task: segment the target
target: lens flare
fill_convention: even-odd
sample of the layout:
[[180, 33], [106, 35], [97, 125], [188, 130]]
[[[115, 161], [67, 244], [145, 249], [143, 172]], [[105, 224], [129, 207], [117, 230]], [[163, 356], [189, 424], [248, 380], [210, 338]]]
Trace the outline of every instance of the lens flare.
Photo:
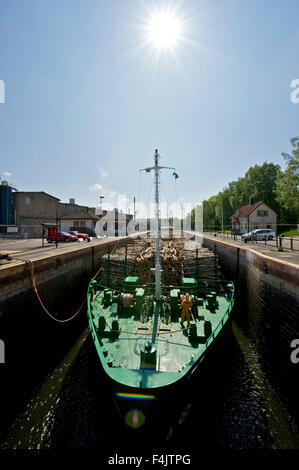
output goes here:
[[118, 392], [120, 393], [116, 393], [116, 397], [119, 398], [125, 399], [142, 400], [154, 400], [156, 396], [152, 395], [140, 394], [126, 393], [122, 393]]
[[142, 411], [141, 411], [137, 409], [133, 409], [135, 410], [131, 410], [126, 414], [125, 421], [128, 426], [134, 429], [138, 429], [139, 428], [143, 425], [145, 421], [145, 417]]

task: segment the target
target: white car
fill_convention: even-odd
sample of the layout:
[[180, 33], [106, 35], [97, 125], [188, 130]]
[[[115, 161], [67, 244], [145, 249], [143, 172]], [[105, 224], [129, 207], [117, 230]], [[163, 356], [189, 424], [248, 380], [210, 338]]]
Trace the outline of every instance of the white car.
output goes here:
[[276, 235], [274, 231], [275, 230], [269, 229], [254, 229], [256, 230], [252, 230], [252, 231], [242, 235], [242, 239], [243, 241], [254, 240], [272, 240]]

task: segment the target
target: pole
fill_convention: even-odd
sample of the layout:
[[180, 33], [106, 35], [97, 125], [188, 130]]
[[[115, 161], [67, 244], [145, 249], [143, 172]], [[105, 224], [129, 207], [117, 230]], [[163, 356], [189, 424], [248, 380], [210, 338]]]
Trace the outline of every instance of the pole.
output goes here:
[[195, 276], [197, 281], [198, 281], [199, 275], [199, 263], [198, 252], [198, 248], [196, 248], [196, 269], [195, 274], [196, 272]]
[[160, 247], [159, 230], [160, 232], [159, 223], [159, 179], [158, 156], [158, 151], [156, 148], [155, 153], [155, 201], [156, 207], [155, 205], [156, 213], [155, 211], [156, 221], [156, 254], [155, 277], [155, 295], [156, 301], [160, 301], [161, 297], [161, 293], [160, 278], [161, 274], [160, 269]]
[[222, 235], [224, 232], [223, 217], [223, 197], [221, 198], [222, 208]]
[[175, 168], [169, 167], [159, 166], [158, 158], [159, 158], [158, 150], [155, 148], [155, 154], [154, 159], [155, 165], [152, 167], [145, 168], [139, 171], [145, 171], [148, 173], [154, 170], [155, 176], [155, 205], [156, 233], [156, 253], [155, 276], [155, 298], [156, 302], [154, 320], [152, 332], [152, 343], [154, 346], [156, 339], [158, 324], [158, 320], [160, 311], [161, 295], [161, 291], [160, 280], [161, 276], [160, 261], [160, 240], [159, 211], [159, 169], [171, 169], [175, 171]]
[[127, 264], [127, 245], [125, 248], [125, 256], [124, 271], [125, 277], [129, 276], [128, 275]]
[[134, 198], [134, 213], [133, 211], [134, 221], [136, 219], [136, 215], [135, 204], [135, 196]]
[[218, 283], [218, 260], [217, 247], [215, 242], [214, 245], [214, 249], [215, 265], [215, 275], [216, 289], [217, 294], [218, 292], [218, 286], [219, 288]]
[[144, 171], [149, 172], [154, 169], [155, 175], [155, 201], [156, 235], [156, 254], [155, 277], [155, 298], [158, 304], [161, 299], [161, 291], [160, 280], [161, 276], [160, 261], [160, 239], [159, 241], [160, 236], [159, 215], [159, 169], [171, 169], [175, 171], [175, 168], [169, 167], [159, 166], [158, 158], [159, 158], [158, 150], [155, 148], [155, 154], [154, 158], [155, 166], [146, 168], [139, 171]]
[[56, 210], [56, 234], [55, 245], [57, 249], [58, 246], [58, 207]]

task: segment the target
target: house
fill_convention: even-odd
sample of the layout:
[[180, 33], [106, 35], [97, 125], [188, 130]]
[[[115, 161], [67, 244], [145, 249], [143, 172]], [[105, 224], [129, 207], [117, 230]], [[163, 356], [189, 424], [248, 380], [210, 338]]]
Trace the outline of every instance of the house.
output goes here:
[[128, 226], [129, 222], [133, 219], [133, 215], [128, 214], [124, 213], [121, 210], [115, 209], [112, 211], [105, 211], [107, 210], [100, 211], [101, 213], [100, 219], [97, 224], [96, 231], [97, 235], [102, 236], [106, 235], [109, 236], [127, 236]]
[[42, 224], [52, 223], [55, 224], [58, 216], [59, 199], [44, 192], [40, 191], [41, 192], [16, 192], [12, 193], [13, 199], [13, 222], [18, 228], [18, 233], [25, 237], [42, 237]]
[[91, 212], [95, 215], [96, 208], [91, 208], [87, 206], [84, 206], [76, 204], [74, 199], [70, 198], [72, 199], [69, 199], [69, 203], [64, 203], [60, 202], [59, 205], [59, 213], [60, 217], [67, 215], [71, 213], [82, 211], [87, 211]]
[[276, 229], [278, 218], [278, 213], [274, 210], [266, 203], [262, 201], [243, 206], [239, 209], [230, 217], [232, 225], [232, 232], [241, 234], [246, 233], [254, 229], [264, 228], [268, 228], [273, 229], [276, 233]]
[[69, 213], [60, 217], [60, 227], [61, 231], [69, 232], [70, 231], [81, 231], [88, 234], [93, 235], [95, 231], [96, 224], [100, 219], [100, 217], [94, 214], [92, 210], [91, 211], [87, 209]]

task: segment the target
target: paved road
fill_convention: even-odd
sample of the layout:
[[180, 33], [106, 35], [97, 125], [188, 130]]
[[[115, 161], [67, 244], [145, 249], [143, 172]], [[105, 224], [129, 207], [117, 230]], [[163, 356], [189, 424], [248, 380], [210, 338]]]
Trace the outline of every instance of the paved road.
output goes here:
[[[282, 246], [284, 250], [299, 251], [299, 237], [293, 237], [292, 240], [293, 250], [291, 250], [291, 241], [290, 237], [282, 237]], [[232, 235], [228, 233], [228, 234], [221, 235], [223, 234], [217, 234], [217, 237], [223, 238], [226, 240], [232, 241], [234, 240], [233, 235]], [[256, 246], [257, 245], [265, 246], [265, 241], [261, 240], [257, 241], [248, 241], [247, 244]], [[276, 239], [272, 240], [267, 240], [266, 242], [266, 246], [274, 247], [276, 248], [277, 247], [276, 243]], [[240, 242], [245, 246], [247, 245], [242, 241], [240, 236], [238, 236], [235, 240]], [[210, 232], [206, 234], [208, 234], [214, 236], [214, 232]], [[278, 246], [280, 242], [278, 237]]]
[[[57, 249], [55, 243], [49, 244], [46, 240], [42, 248], [42, 239], [31, 239], [12, 241], [0, 240], [0, 254], [7, 254], [13, 258], [24, 259], [34, 259], [42, 256], [60, 253], [67, 251], [77, 250], [85, 246], [91, 246], [97, 244], [105, 243], [116, 239], [116, 237], [105, 237], [101, 238], [92, 238], [90, 242], [63, 242], [59, 243]], [[4, 260], [0, 261], [2, 265], [11, 262]]]
[[214, 233], [205, 233], [205, 235], [221, 240], [240, 247], [247, 248], [257, 251], [273, 258], [279, 259], [285, 261], [291, 262], [299, 265], [299, 242], [299, 238], [293, 240], [293, 244], [294, 248], [298, 251], [292, 251], [289, 249], [290, 245], [290, 240], [283, 240], [282, 245], [285, 251], [281, 252], [277, 252], [276, 242], [275, 240], [271, 241], [267, 241], [266, 246], [264, 241], [254, 242], [249, 242], [245, 243], [240, 240], [234, 240], [229, 233], [224, 235], [218, 234], [215, 238]]

